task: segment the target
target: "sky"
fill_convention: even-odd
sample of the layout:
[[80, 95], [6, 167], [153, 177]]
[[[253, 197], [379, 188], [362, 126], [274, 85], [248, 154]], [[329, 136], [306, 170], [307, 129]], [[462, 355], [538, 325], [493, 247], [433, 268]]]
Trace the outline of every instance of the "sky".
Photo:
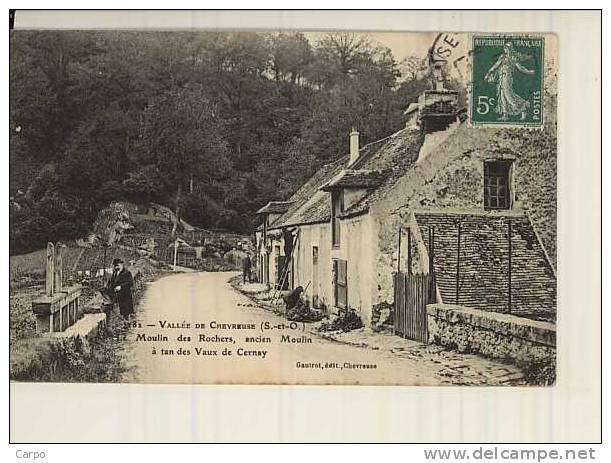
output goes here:
[[[439, 32], [353, 32], [351, 33], [367, 35], [373, 41], [390, 49], [400, 70], [402, 69], [401, 63], [405, 58], [412, 57], [426, 58], [429, 50], [438, 36]], [[436, 50], [452, 51], [442, 57], [437, 56], [438, 59], [448, 59], [448, 72], [455, 78], [465, 80], [471, 74], [467, 67], [469, 60], [461, 59], [467, 56], [470, 43], [469, 35], [464, 33], [446, 33], [440, 37], [435, 46]], [[324, 36], [329, 32], [303, 32], [312, 44]], [[444, 39], [456, 46], [451, 48]]]
[[[367, 35], [376, 42], [389, 48], [398, 63], [407, 57], [415, 56], [424, 58], [426, 55], [437, 34], [436, 32], [418, 32], [414, 33], [396, 32], [366, 32], [362, 35]], [[304, 32], [304, 35], [313, 42], [317, 41], [328, 32]]]

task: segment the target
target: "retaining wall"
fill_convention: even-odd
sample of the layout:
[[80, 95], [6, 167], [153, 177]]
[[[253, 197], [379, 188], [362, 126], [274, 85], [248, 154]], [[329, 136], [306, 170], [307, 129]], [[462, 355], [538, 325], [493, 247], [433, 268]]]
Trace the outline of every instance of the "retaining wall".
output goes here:
[[429, 341], [455, 349], [461, 352], [472, 352], [495, 358], [512, 360], [529, 363], [553, 359], [556, 354], [556, 327], [552, 323], [532, 320], [508, 314], [478, 310], [462, 306], [442, 304], [429, 304], [427, 309]]

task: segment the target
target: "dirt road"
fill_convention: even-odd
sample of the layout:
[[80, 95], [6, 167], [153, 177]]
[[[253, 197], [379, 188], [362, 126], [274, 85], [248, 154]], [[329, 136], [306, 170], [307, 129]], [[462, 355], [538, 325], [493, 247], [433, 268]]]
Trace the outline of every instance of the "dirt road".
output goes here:
[[149, 286], [140, 302], [137, 314], [138, 327], [131, 329], [124, 351], [129, 371], [125, 378], [125, 382], [156, 383], [238, 383], [242, 384], [265, 383], [306, 384], [416, 384], [435, 385], [443, 381], [427, 371], [425, 365], [411, 359], [400, 358], [384, 352], [337, 343], [303, 331], [301, 324], [290, 328], [286, 319], [257, 307], [252, 307], [248, 298], [233, 289], [227, 282], [234, 272], [203, 273], [181, 273], [162, 278]]

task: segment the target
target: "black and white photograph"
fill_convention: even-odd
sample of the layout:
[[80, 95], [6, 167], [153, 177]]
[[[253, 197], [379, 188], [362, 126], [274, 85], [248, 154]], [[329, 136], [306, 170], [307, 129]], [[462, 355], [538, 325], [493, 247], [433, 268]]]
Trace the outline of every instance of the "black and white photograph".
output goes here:
[[[579, 103], [563, 101], [561, 48], [569, 39], [551, 28], [526, 29], [512, 20], [487, 28], [433, 26], [432, 18], [426, 30], [338, 27], [244, 27], [241, 22], [219, 22], [216, 27], [16, 28], [9, 33], [9, 382], [16, 392], [32, 386], [230, 386], [335, 387], [356, 395], [359, 386], [427, 395], [432, 390], [549, 394], [577, 370], [568, 370], [560, 347], [569, 345], [575, 358], [588, 354], [593, 337], [575, 348], [575, 333], [566, 328], [566, 316], [601, 317], [591, 287], [583, 286], [583, 307], [574, 306], [575, 281], [597, 271], [571, 262], [583, 255], [562, 219], [581, 227], [580, 244], [596, 246], [595, 221], [579, 221], [568, 216], [567, 176], [583, 182], [587, 174], [566, 168], [565, 157], [599, 161], [596, 151], [575, 152], [574, 135], [561, 128], [568, 108]], [[600, 108], [591, 107], [592, 121], [600, 120]]]
[[[556, 319], [556, 37], [502, 34], [488, 38], [487, 46], [500, 54], [513, 43], [524, 44], [490, 80], [502, 81], [503, 88], [487, 81], [491, 97], [479, 98], [474, 111], [504, 117], [498, 109], [518, 102], [539, 107], [541, 125], [535, 129], [518, 119], [507, 126], [490, 128], [472, 125], [469, 104], [478, 54], [471, 51], [478, 34], [416, 33], [23, 31], [11, 34], [11, 378], [24, 381], [462, 385], [553, 385], [555, 379]], [[531, 88], [512, 77], [519, 53], [531, 72], [543, 77], [543, 92]]]

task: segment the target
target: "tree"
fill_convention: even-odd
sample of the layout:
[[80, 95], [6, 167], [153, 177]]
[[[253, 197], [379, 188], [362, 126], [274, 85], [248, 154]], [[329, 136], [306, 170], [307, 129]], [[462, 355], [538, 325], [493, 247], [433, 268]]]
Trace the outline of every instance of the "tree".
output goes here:
[[335, 161], [348, 152], [348, 135], [353, 125], [361, 132], [361, 145], [387, 136], [403, 126], [402, 110], [424, 89], [427, 70], [418, 56], [398, 66], [391, 52], [363, 34], [329, 33], [313, 44], [301, 33], [155, 32], [113, 31], [12, 31], [10, 39], [10, 134], [11, 252], [43, 246], [46, 238], [63, 239], [91, 226], [98, 212], [112, 201], [157, 202], [174, 208], [197, 226], [228, 227], [236, 231], [252, 231], [254, 212], [269, 200], [286, 199], [324, 163]]
[[[36, 154], [47, 160], [54, 158], [61, 153], [75, 125], [79, 123], [86, 106], [82, 104], [81, 93], [78, 89], [79, 74], [88, 71], [82, 66], [84, 62], [102, 51], [99, 46], [101, 34], [94, 32], [57, 31], [31, 32], [27, 31], [19, 31], [10, 35], [15, 51], [15, 61], [26, 61], [31, 68], [36, 80], [28, 84], [41, 83], [41, 88], [33, 95], [39, 95], [44, 103], [42, 117], [46, 119], [44, 124], [37, 124], [36, 130], [43, 132], [45, 148]], [[18, 88], [22, 86], [22, 80], [10, 80]], [[41, 110], [35, 106], [25, 106], [34, 111]], [[24, 131], [33, 128], [25, 125]], [[26, 87], [21, 92], [31, 90]], [[20, 108], [16, 105], [16, 111]]]
[[276, 81], [288, 81], [294, 84], [301, 84], [301, 81], [313, 59], [312, 49], [306, 37], [300, 33], [289, 34], [285, 33], [280, 33], [272, 36], [270, 40], [271, 44], [270, 46], [272, 59], [271, 67]]
[[[225, 129], [223, 122], [218, 117], [218, 107], [207, 99], [205, 93], [199, 84], [169, 91], [152, 100], [144, 111], [140, 134], [142, 161], [148, 164], [154, 164], [159, 172], [163, 172], [166, 189], [175, 188], [174, 200], [176, 209], [176, 217], [180, 218], [180, 208], [184, 186], [190, 183], [193, 179], [202, 185], [227, 176], [232, 169], [227, 153], [227, 144], [224, 137]], [[174, 224], [173, 234], [177, 231]]]
[[134, 120], [126, 113], [116, 107], [109, 107], [98, 111], [95, 118], [86, 119], [74, 132], [72, 139], [62, 158], [62, 172], [65, 189], [76, 192], [87, 192], [101, 200], [105, 197], [98, 195], [98, 188], [105, 182], [115, 180], [120, 182], [126, 177], [130, 168], [129, 153], [132, 148], [129, 141], [135, 139], [137, 127]]
[[[382, 138], [399, 129], [402, 123], [402, 111], [406, 107], [396, 97], [397, 80], [399, 73], [393, 57], [387, 48], [376, 45], [365, 36], [349, 33], [332, 33], [322, 38], [315, 48], [315, 58], [308, 77], [320, 86], [314, 97], [310, 116], [303, 122], [300, 138], [289, 152], [289, 156], [312, 156], [316, 159], [307, 161], [307, 168], [300, 170], [308, 173], [314, 166], [337, 159], [348, 152], [348, 135], [353, 127], [360, 131], [362, 144]], [[286, 189], [288, 179], [284, 177], [283, 182]], [[302, 165], [302, 160], [292, 160]], [[294, 150], [295, 146], [299, 146], [298, 153]]]

